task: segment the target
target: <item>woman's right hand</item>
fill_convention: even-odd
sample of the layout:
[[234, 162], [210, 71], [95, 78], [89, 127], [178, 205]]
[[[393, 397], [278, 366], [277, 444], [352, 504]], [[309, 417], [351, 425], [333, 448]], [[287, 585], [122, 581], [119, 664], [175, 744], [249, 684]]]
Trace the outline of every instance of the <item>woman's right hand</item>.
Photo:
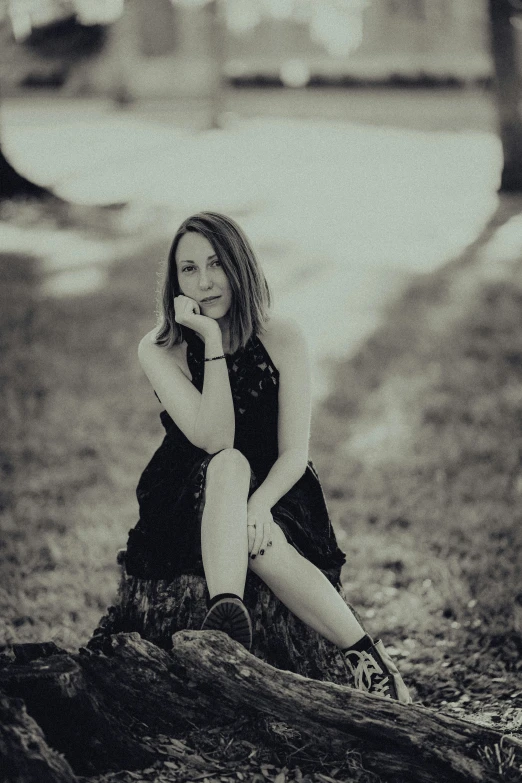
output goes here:
[[174, 314], [175, 321], [179, 324], [190, 328], [197, 332], [205, 339], [212, 334], [219, 330], [219, 326], [215, 320], [207, 316], [201, 315], [199, 303], [193, 299], [184, 295], [174, 297]]

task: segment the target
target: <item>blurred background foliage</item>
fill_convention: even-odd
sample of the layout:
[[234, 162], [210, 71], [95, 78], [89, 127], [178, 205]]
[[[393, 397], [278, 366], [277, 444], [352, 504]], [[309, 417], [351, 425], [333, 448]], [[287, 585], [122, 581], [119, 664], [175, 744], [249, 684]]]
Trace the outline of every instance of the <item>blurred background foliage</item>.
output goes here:
[[66, 96], [110, 97], [119, 105], [150, 99], [210, 98], [210, 127], [219, 127], [226, 108], [225, 89], [232, 86], [305, 88], [335, 86], [494, 87], [506, 165], [501, 184], [502, 189], [519, 190], [522, 186], [522, 139], [520, 54], [522, 50], [522, 2], [516, 0], [280, 0], [3, 0], [0, 5], [0, 79], [4, 96], [15, 96], [32, 88], [55, 90]]
[[[207, 89], [217, 49], [208, 43], [217, 35], [224, 79], [234, 83], [278, 84], [296, 87], [317, 84], [345, 84], [379, 82], [467, 83], [487, 80], [492, 73], [488, 47], [486, 3], [473, 0], [322, 0], [135, 0], [12, 0], [4, 5], [2, 32], [2, 80], [8, 93], [24, 84], [40, 84], [52, 87], [66, 86], [70, 95], [85, 92], [98, 94], [107, 89], [114, 60], [114, 39], [125, 39], [115, 50], [125, 57], [130, 89], [137, 98], [159, 93], [165, 96]], [[78, 61], [91, 58], [91, 65], [79, 76], [75, 71]], [[35, 64], [34, 53], [44, 56], [48, 62]], [[99, 56], [102, 40], [107, 44]]]

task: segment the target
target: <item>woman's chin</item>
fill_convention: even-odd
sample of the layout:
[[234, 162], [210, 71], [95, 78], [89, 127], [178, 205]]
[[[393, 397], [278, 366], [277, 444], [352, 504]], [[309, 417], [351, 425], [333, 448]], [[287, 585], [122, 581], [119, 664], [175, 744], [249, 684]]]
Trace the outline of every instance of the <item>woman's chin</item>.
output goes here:
[[229, 309], [221, 308], [216, 308], [209, 309], [209, 307], [207, 312], [203, 312], [204, 315], [215, 320], [220, 320], [224, 318], [229, 313]]

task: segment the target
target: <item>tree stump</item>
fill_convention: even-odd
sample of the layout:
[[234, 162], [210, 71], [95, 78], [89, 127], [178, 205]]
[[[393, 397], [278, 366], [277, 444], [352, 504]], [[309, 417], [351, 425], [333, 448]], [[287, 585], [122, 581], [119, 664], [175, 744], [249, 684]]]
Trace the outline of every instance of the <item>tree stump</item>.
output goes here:
[[[127, 574], [125, 568], [125, 550], [119, 550], [117, 559], [122, 569], [117, 601], [102, 618], [87, 645], [87, 649], [103, 651], [112, 634], [137, 632], [145, 639], [168, 651], [172, 649], [172, 635], [183, 630], [199, 630], [207, 610], [205, 578], [193, 575], [181, 575], [173, 581], [141, 579]], [[279, 601], [256, 574], [248, 570], [244, 599], [252, 617], [253, 633], [252, 654], [275, 668], [290, 671], [312, 679], [328, 681], [349, 685], [349, 676], [338, 648], [302, 622]], [[339, 592], [345, 597], [340, 587]]]

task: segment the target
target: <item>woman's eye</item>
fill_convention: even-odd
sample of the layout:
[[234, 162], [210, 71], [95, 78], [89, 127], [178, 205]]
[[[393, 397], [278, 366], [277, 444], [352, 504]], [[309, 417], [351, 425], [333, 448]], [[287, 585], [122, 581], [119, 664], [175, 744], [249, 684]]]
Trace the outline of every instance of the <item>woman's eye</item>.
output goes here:
[[183, 267], [182, 272], [184, 272], [189, 271], [195, 267], [191, 266], [188, 266], [184, 268]]
[[220, 261], [218, 260], [216, 260], [212, 263], [214, 264], [221, 265]]

